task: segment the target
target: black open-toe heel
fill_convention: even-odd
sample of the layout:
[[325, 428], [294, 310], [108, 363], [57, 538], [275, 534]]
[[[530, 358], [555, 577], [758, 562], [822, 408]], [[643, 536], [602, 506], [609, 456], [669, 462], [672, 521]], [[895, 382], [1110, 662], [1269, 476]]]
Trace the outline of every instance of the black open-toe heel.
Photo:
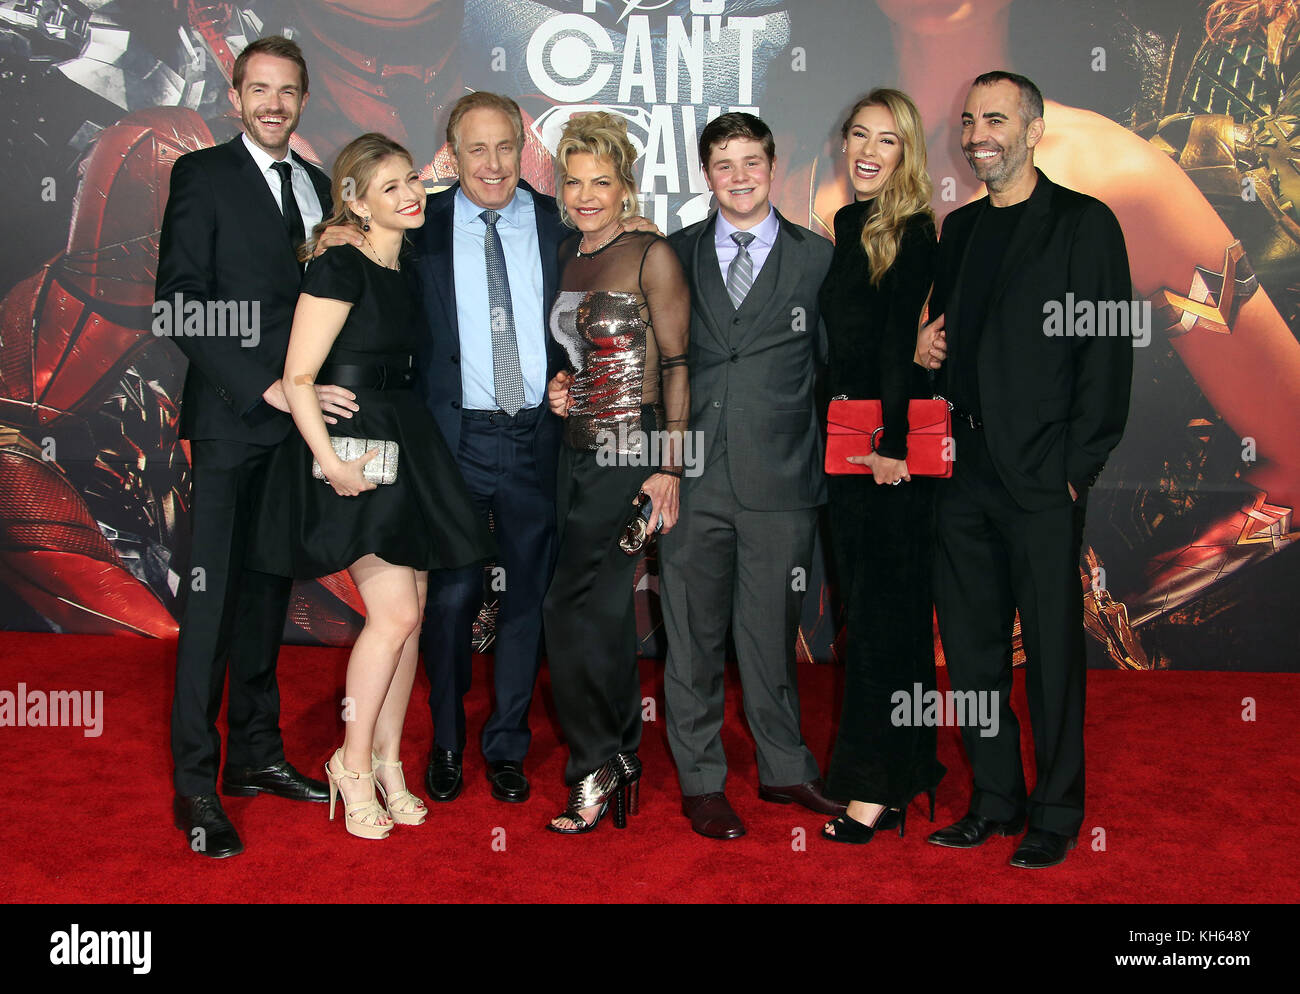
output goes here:
[[[873, 825], [866, 825], [850, 817], [846, 812], [833, 819], [824, 826], [821, 832], [822, 836], [829, 841], [853, 844], [865, 844], [871, 841], [877, 829], [891, 827], [881, 824], [886, 814], [894, 809], [882, 809]], [[834, 825], [834, 834], [827, 833], [827, 827]]]
[[[616, 828], [626, 828], [628, 788], [623, 782], [621, 764], [616, 760], [610, 761], [582, 779], [571, 788], [566, 809], [547, 825], [548, 829], [559, 834], [574, 835], [587, 833], [595, 830], [613, 802], [613, 819]], [[588, 824], [581, 813], [582, 809], [599, 806], [596, 817]], [[574, 825], [570, 828], [559, 827], [554, 822], [561, 819], [567, 819]]]

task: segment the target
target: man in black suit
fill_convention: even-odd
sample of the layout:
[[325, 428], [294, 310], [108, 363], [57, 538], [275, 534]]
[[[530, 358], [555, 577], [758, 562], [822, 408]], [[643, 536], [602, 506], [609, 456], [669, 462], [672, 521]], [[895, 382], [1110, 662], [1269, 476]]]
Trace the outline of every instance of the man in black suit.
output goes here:
[[707, 124], [699, 140], [700, 162], [719, 209], [708, 218], [670, 237], [690, 283], [692, 303], [690, 337], [691, 429], [703, 439], [702, 472], [686, 472], [677, 527], [660, 538], [661, 601], [668, 644], [665, 678], [667, 730], [683, 793], [683, 811], [698, 834], [717, 839], [739, 838], [746, 829], [724, 794], [727, 765], [721, 739], [726, 633], [732, 628], [749, 724], [757, 746], [760, 798], [777, 803], [797, 803], [823, 814], [841, 814], [845, 805], [825, 798], [818, 766], [801, 735], [795, 648], [798, 621], [812, 552], [818, 507], [826, 498], [820, 425], [814, 402], [815, 368], [826, 349], [817, 296], [833, 256], [830, 242], [784, 219], [769, 202], [776, 154], [771, 129], [754, 115], [730, 112]]
[[289, 151], [289, 140], [307, 100], [307, 70], [297, 44], [274, 35], [251, 43], [236, 60], [229, 96], [245, 132], [224, 145], [188, 153], [175, 162], [160, 238], [154, 331], [171, 335], [190, 363], [182, 401], [181, 435], [190, 439], [193, 477], [191, 567], [180, 629], [172, 723], [176, 826], [186, 834], [192, 850], [216, 858], [236, 855], [243, 847], [215, 792], [221, 745], [216, 725], [228, 665], [230, 677], [229, 736], [221, 789], [228, 795], [250, 796], [265, 792], [300, 800], [326, 801], [325, 783], [304, 777], [286, 761], [279, 726], [279, 697], [275, 668], [291, 587], [291, 581], [243, 568], [248, 525], [262, 496], [260, 482], [272, 451], [293, 427], [280, 380], [302, 271], [295, 254], [311, 227], [331, 211], [328, 177]]
[[[494, 649], [495, 708], [482, 731], [481, 744], [494, 799], [522, 803], [530, 792], [522, 764], [530, 742], [528, 714], [540, 659], [541, 609], [554, 564], [556, 531], [554, 494], [561, 425], [545, 404], [547, 382], [563, 365], [563, 353], [548, 334], [546, 321], [557, 283], [557, 247], [565, 234], [554, 200], [537, 193], [519, 178], [524, 136], [521, 112], [513, 99], [479, 91], [461, 98], [450, 113], [446, 137], [457, 159], [459, 182], [428, 199], [428, 223], [412, 232], [417, 256], [415, 271], [429, 332], [419, 366], [426, 400], [483, 515], [491, 513], [499, 550], [497, 580], [501, 594]], [[435, 737], [426, 772], [426, 787], [435, 801], [453, 801], [463, 789], [462, 758], [466, 737], [463, 697], [470, 687], [472, 625], [483, 599], [484, 577], [481, 567], [431, 573], [422, 641]]]
[[[968, 815], [930, 836], [930, 843], [956, 848], [977, 847], [993, 834], [1018, 835], [1028, 816], [1028, 830], [1010, 865], [1034, 868], [1059, 864], [1075, 844], [1084, 809], [1084, 629], [1079, 561], [1088, 492], [1125, 428], [1133, 363], [1129, 334], [1130, 275], [1123, 236], [1113, 213], [1096, 199], [1056, 185], [1034, 167], [1033, 152], [1044, 132], [1042, 95], [1030, 80], [1014, 74], [993, 71], [974, 80], [962, 116], [962, 148], [989, 196], [952, 212], [944, 224], [930, 310], [947, 340], [945, 395], [954, 406], [955, 465], [938, 498], [935, 591], [940, 630], [954, 691], [991, 695], [1000, 715], [995, 734], [971, 725], [961, 729], [975, 778]], [[1011, 708], [1013, 616], [1019, 608], [1037, 768], [1035, 790], [1026, 798], [1018, 722]], [[1078, 307], [1092, 308], [1093, 321], [1074, 320]]]

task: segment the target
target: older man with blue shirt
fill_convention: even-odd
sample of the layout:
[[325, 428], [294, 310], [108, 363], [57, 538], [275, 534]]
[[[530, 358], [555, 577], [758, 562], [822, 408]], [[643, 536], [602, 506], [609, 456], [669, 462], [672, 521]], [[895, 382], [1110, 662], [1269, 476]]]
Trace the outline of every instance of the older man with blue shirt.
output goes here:
[[[495, 708], [482, 731], [481, 744], [494, 799], [523, 802], [530, 791], [522, 764], [530, 742], [528, 713], [539, 664], [542, 601], [550, 579], [555, 551], [555, 474], [561, 424], [544, 403], [547, 380], [561, 367], [564, 353], [551, 343], [545, 320], [556, 289], [558, 244], [565, 234], [554, 201], [537, 193], [519, 179], [524, 136], [521, 112], [513, 99], [478, 91], [462, 98], [451, 111], [446, 134], [460, 170], [458, 184], [429, 198], [427, 223], [412, 233], [418, 258], [415, 270], [429, 332], [420, 364], [424, 396], [483, 515], [491, 514], [499, 549], [500, 602], [495, 636]], [[466, 738], [463, 698], [470, 686], [472, 625], [482, 601], [484, 581], [480, 568], [431, 573], [422, 641], [435, 737], [426, 772], [426, 786], [434, 801], [453, 801], [463, 789], [462, 759]]]

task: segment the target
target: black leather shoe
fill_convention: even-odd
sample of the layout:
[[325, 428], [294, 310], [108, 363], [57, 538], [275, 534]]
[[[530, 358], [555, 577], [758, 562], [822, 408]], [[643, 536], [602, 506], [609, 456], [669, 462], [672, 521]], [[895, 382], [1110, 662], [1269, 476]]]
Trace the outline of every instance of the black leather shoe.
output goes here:
[[487, 777], [492, 784], [491, 795], [496, 800], [511, 803], [520, 803], [527, 800], [530, 790], [528, 781], [523, 772], [522, 762], [510, 761], [488, 762]]
[[223, 771], [222, 792], [228, 796], [254, 796], [260, 793], [266, 793], [292, 800], [326, 803], [330, 797], [325, 781], [311, 779], [298, 772], [285, 760], [271, 766], [259, 769], [227, 767]]
[[463, 789], [462, 760], [462, 753], [440, 749], [435, 746], [431, 751], [425, 774], [425, 784], [427, 792], [433, 800], [440, 802], [450, 802], [457, 798]]
[[1024, 868], [1045, 868], [1062, 863], [1070, 850], [1075, 849], [1077, 838], [1043, 830], [1030, 830], [1019, 845], [1010, 861], [1010, 866]]
[[175, 826], [184, 833], [191, 851], [216, 859], [226, 858], [241, 853], [244, 847], [235, 829], [226, 815], [216, 794], [212, 793], [190, 797], [174, 796], [173, 808]]
[[956, 823], [932, 833], [926, 841], [936, 845], [953, 848], [973, 848], [982, 844], [993, 835], [1012, 836], [1022, 831], [1025, 820], [1023, 815], [1006, 822], [999, 822], [987, 819], [973, 813], [969, 813]]

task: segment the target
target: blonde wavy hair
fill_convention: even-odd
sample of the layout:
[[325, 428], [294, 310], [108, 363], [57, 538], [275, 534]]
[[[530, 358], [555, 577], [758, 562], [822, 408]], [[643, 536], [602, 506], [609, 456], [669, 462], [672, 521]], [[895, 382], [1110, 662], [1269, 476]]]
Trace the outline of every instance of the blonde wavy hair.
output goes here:
[[919, 112], [912, 100], [898, 89], [876, 88], [855, 104], [845, 120], [841, 131], [846, 143], [854, 118], [862, 109], [871, 106], [885, 107], [892, 114], [900, 141], [901, 159], [876, 199], [872, 212], [863, 228], [861, 242], [867, 255], [872, 286], [877, 286], [896, 259], [907, 221], [913, 215], [920, 213], [934, 217], [930, 202], [933, 190], [927, 171], [927, 160], [924, 133]]
[[[380, 163], [390, 156], [398, 156], [413, 164], [412, 156], [405, 147], [385, 135], [372, 132], [360, 136], [352, 141], [339, 152], [333, 168], [331, 195], [334, 207], [331, 214], [313, 227], [311, 235], [300, 249], [298, 255], [300, 261], [309, 261], [314, 254], [319, 238], [328, 227], [349, 224], [361, 229], [362, 220], [348, 205], [356, 200], [364, 197]], [[350, 194], [352, 199], [345, 201], [344, 194]]]
[[622, 220], [639, 214], [639, 206], [633, 169], [638, 155], [629, 138], [626, 118], [602, 111], [573, 115], [565, 124], [556, 150], [557, 192], [556, 198], [562, 222], [570, 227], [575, 227], [564, 204], [563, 189], [568, 173], [568, 159], [575, 154], [588, 154], [611, 161], [624, 191]]

